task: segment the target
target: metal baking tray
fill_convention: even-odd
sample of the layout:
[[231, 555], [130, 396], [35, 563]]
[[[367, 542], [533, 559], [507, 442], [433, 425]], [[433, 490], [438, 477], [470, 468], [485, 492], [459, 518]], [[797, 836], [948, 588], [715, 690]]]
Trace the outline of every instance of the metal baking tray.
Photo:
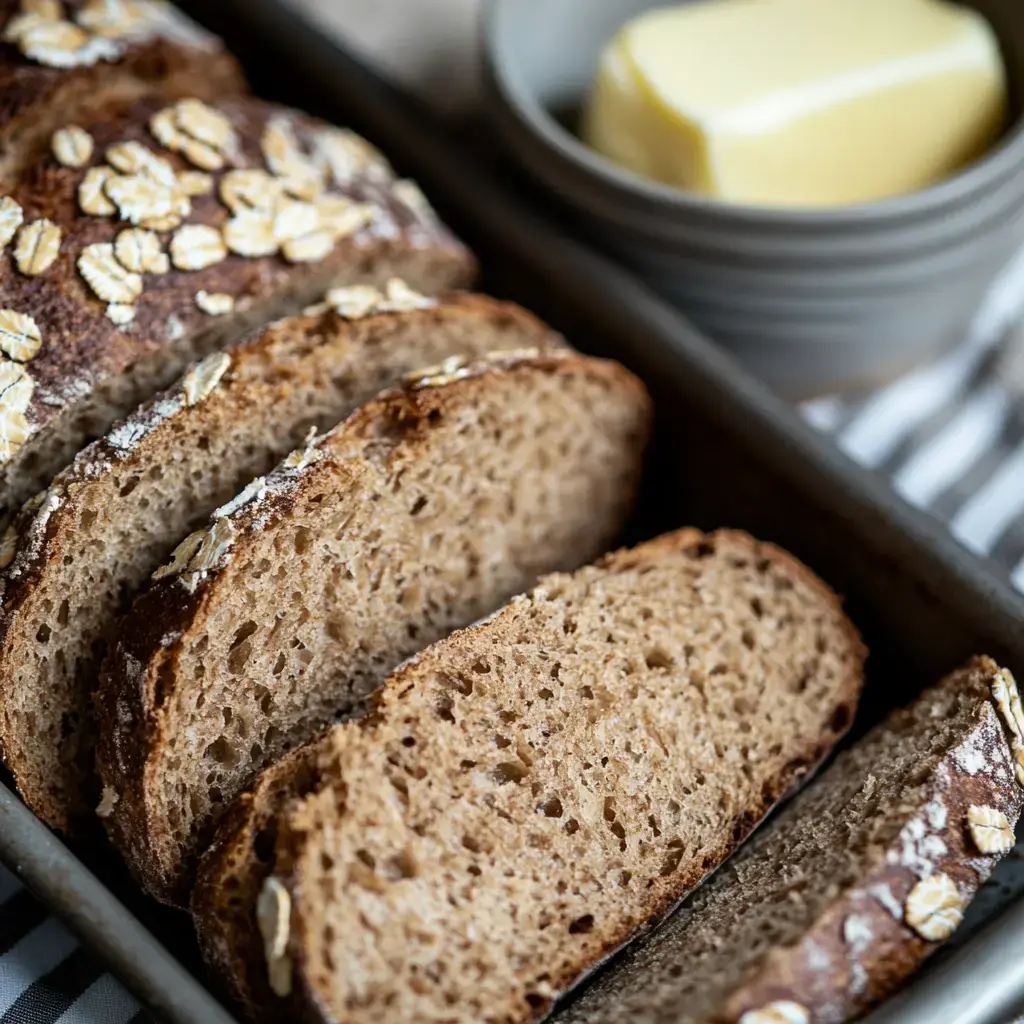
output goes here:
[[[486, 289], [522, 302], [547, 318], [583, 350], [618, 358], [645, 379], [656, 400], [656, 431], [631, 540], [684, 524], [741, 527], [792, 550], [842, 593], [872, 652], [858, 733], [974, 652], [988, 652], [1024, 677], [1024, 600], [1011, 589], [1003, 571], [961, 549], [937, 521], [904, 505], [880, 478], [860, 469], [799, 421], [794, 413], [623, 269], [567, 237], [499, 163], [449, 134], [415, 103], [391, 88], [276, 0], [196, 0], [182, 5], [223, 35], [245, 64], [257, 91], [354, 127], [383, 148], [401, 172], [418, 179], [444, 216], [480, 256]], [[137, 893], [110, 851], [72, 854], [0, 784], [0, 858], [72, 928], [159, 1018], [177, 1024], [230, 1024], [232, 1018], [205, 987], [187, 918], [157, 908]], [[1017, 968], [1015, 951], [1024, 940], [1024, 860], [1011, 854], [973, 905], [955, 940], [910, 987], [871, 1016], [872, 1024], [1003, 1024], [1024, 1009], [1024, 973]]]

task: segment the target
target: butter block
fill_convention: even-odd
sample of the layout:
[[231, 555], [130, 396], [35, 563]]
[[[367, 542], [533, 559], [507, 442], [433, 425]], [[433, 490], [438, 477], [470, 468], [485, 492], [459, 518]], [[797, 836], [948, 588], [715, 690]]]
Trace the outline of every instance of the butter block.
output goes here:
[[593, 149], [638, 174], [697, 194], [750, 204], [824, 206], [866, 202], [911, 192], [935, 183], [982, 154], [1000, 134], [1007, 116], [1007, 83], [997, 40], [987, 21], [974, 10], [941, 0], [705, 0], [646, 13], [628, 23], [606, 47], [583, 120], [582, 137]]

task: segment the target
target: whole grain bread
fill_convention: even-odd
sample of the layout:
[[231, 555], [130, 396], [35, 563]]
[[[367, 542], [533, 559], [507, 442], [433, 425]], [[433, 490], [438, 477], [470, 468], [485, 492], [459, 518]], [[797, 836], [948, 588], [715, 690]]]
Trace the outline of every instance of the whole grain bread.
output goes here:
[[895, 989], [957, 926], [963, 909], [1011, 845], [1024, 794], [1012, 745], [1020, 743], [1024, 722], [1012, 676], [987, 658], [976, 658], [904, 710], [896, 713], [848, 752], [758, 835], [655, 934], [632, 948], [557, 1018], [560, 1024], [610, 1024], [626, 1020], [640, 1024], [843, 1024]]
[[210, 100], [247, 91], [240, 68], [217, 39], [194, 23], [170, 3], [149, 0], [0, 0], [0, 190], [8, 189], [18, 173], [50, 149], [53, 132], [65, 125], [91, 121], [97, 115], [154, 93], [170, 100], [191, 96]]
[[401, 658], [490, 610], [552, 569], [580, 565], [604, 550], [621, 528], [633, 501], [650, 407], [643, 386], [619, 365], [566, 352], [539, 355], [535, 350], [423, 371], [404, 387], [383, 394], [215, 513], [206, 530], [190, 536], [136, 599], [105, 664], [97, 706], [100, 734], [98, 753], [108, 831], [145, 887], [161, 900], [186, 903], [198, 853], [209, 842], [218, 815], [261, 769], [310, 737], [378, 685]]
[[428, 295], [469, 283], [473, 259], [445, 230], [412, 182], [397, 181], [383, 157], [357, 136], [288, 110], [247, 98], [230, 98], [211, 105], [188, 99], [172, 105], [150, 98], [82, 125], [93, 155], [83, 166], [68, 166], [51, 152], [28, 168], [0, 204], [0, 238], [21, 219], [22, 227], [0, 251], [0, 503], [14, 509], [47, 483], [89, 439], [103, 435], [115, 420], [176, 378], [192, 360], [232, 342], [253, 325], [303, 308], [335, 284], [371, 283], [381, 287], [395, 275]]
[[260, 1021], [277, 1003], [268, 981], [267, 966], [256, 916], [256, 906], [263, 883], [273, 870], [278, 819], [291, 803], [318, 790], [322, 784], [321, 764], [330, 765], [331, 729], [295, 750], [264, 770], [251, 788], [232, 803], [217, 828], [214, 840], [201, 857], [191, 900], [191, 910], [198, 940], [212, 980], [249, 1019]]
[[109, 637], [135, 591], [168, 557], [177, 543], [256, 476], [268, 472], [313, 429], [325, 430], [404, 373], [452, 357], [559, 344], [554, 332], [518, 307], [481, 296], [452, 294], [439, 301], [422, 297], [396, 282], [377, 304], [353, 311], [351, 301], [365, 290], [334, 289], [328, 303], [306, 315], [279, 321], [232, 349], [206, 357], [173, 386], [115, 425], [107, 436], [86, 447], [38, 500], [30, 502], [8, 527], [0, 553], [2, 598], [0, 614], [0, 750], [25, 802], [50, 826], [75, 833], [96, 820], [93, 813], [100, 795], [94, 768], [95, 731], [90, 706]]
[[337, 725], [315, 747], [273, 770], [228, 816], [203, 865], [192, 908], [206, 957], [250, 1011], [267, 1020], [307, 1015], [359, 1024], [364, 1021], [523, 1022], [543, 1016], [557, 997], [623, 943], [663, 915], [736, 847], [778, 799], [821, 760], [852, 720], [861, 685], [864, 650], [834, 595], [800, 562], [741, 533], [684, 530], [606, 558], [574, 575], [554, 575], [492, 617], [427, 649], [393, 673], [363, 719]]

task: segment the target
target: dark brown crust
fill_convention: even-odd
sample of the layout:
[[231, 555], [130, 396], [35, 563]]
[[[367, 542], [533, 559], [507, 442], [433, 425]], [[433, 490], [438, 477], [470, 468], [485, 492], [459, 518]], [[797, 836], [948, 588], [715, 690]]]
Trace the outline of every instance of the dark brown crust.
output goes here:
[[[776, 1000], [792, 1000], [809, 1009], [811, 1021], [850, 1020], [894, 990], [942, 943], [925, 940], [883, 904], [875, 894], [889, 892], [893, 908], [902, 908], [919, 876], [905, 863], [899, 846], [894, 846], [876, 870], [837, 897], [797, 944], [774, 952], [742, 987], [733, 993], [713, 1019], [714, 1024], [735, 1024], [744, 1013]], [[983, 854], [974, 846], [965, 821], [970, 805], [995, 807], [1015, 825], [1024, 804], [1024, 791], [1014, 778], [1015, 764], [1006, 733], [988, 693], [1000, 669], [988, 657], [977, 657], [956, 676], [982, 676], [974, 728], [936, 766], [927, 803], [932, 801], [945, 809], [945, 823], [938, 828], [932, 819], [927, 832], [942, 841], [947, 853], [930, 859], [935, 873], [944, 873], [955, 882], [962, 897], [969, 903], [1001, 856]], [[867, 920], [873, 938], [854, 958], [844, 935], [844, 923], [854, 914]], [[956, 754], [965, 747], [986, 752], [987, 769], [970, 775]], [[832, 966], [814, 971], [808, 964], [809, 953], [823, 951]]]
[[[659, 551], [707, 549], [710, 554], [717, 543], [724, 542], [747, 549], [752, 557], [782, 563], [790, 573], [814, 590], [843, 624], [844, 639], [852, 653], [850, 674], [839, 691], [830, 718], [834, 726], [823, 733], [795, 740], [793, 755], [783, 771], [763, 780], [760, 801], [735, 816], [730, 834], [722, 836], [717, 849], [700, 864], [674, 875], [678, 882], [671, 892], [651, 903], [644, 928], [610, 936], [602, 951], [572, 972], [550, 980], [556, 994], [545, 1006], [538, 1006], [532, 1020], [541, 1020], [553, 1007], [556, 998], [576, 986], [621, 947], [653, 927], [747, 838], [771, 809], [801, 780], [821, 763], [848, 728], [854, 717], [862, 683], [862, 666], [866, 651], [854, 626], [842, 614], [839, 598], [801, 562], [772, 545], [758, 542], [744, 533], [728, 530], [705, 535], [694, 529], [681, 529], [630, 550], [614, 551], [596, 564], [613, 572], [654, 557]], [[287, 814], [279, 818], [277, 857], [274, 872], [292, 893], [292, 937], [288, 945], [297, 984], [294, 995], [265, 1009], [261, 1019], [279, 1019], [282, 1010], [303, 1020], [327, 1023], [331, 1018], [309, 986], [304, 970], [305, 957], [301, 936], [301, 880], [295, 877], [293, 868], [299, 858], [305, 838], [303, 827], [295, 827]], [[378, 705], [386, 691], [414, 685], [420, 659], [416, 657], [395, 672], [375, 698]], [[457, 643], [459, 636], [488, 629], [494, 618], [455, 634], [443, 643]], [[494, 1017], [495, 1022], [511, 1024], [512, 1018]], [[371, 725], [374, 717], [372, 708], [364, 723]], [[518, 1017], [514, 1024], [525, 1024]]]
[[[232, 361], [222, 385], [198, 407], [185, 408], [181, 380], [118, 423], [107, 436], [88, 445], [55, 479], [47, 491], [48, 503], [41, 512], [32, 501], [16, 515], [12, 525], [19, 542], [16, 558], [0, 575], [0, 709], [4, 707], [4, 695], [17, 677], [14, 646], [23, 638], [18, 630], [20, 609], [36, 594], [49, 567], [60, 571], [67, 537], [76, 530], [84, 503], [90, 500], [89, 482], [113, 472], [131, 472], [135, 465], [140, 473], [160, 461], [160, 452], [180, 444], [182, 422], [196, 428], [230, 420], [237, 405], [256, 402], [270, 409], [292, 384], [275, 373], [273, 384], [262, 381], [268, 367], [275, 367], [309, 347], [319, 347], [329, 335], [333, 347], [349, 341], [354, 347], [363, 339], [388, 332], [400, 324], [419, 323], [425, 332], [460, 318], [502, 329], [525, 345], [556, 346], [560, 341], [544, 324], [516, 305], [475, 294], [454, 293], [441, 297], [435, 306], [406, 312], [382, 312], [348, 322], [333, 311], [286, 319], [254, 332], [229, 351]], [[76, 824], [48, 798], [48, 780], [36, 778], [14, 753], [18, 737], [8, 731], [15, 727], [0, 710], [0, 751], [27, 804], [53, 827], [66, 829]], [[135, 442], [129, 450], [118, 439], [127, 435]]]
[[[379, 211], [373, 224], [340, 243], [321, 263], [290, 264], [282, 257], [249, 258], [232, 255], [206, 270], [145, 275], [145, 290], [135, 304], [136, 316], [128, 329], [117, 328], [106, 316], [106, 303], [95, 297], [76, 266], [85, 245], [110, 242], [128, 225], [113, 218], [84, 216], [78, 206], [77, 189], [87, 169], [64, 168], [50, 155], [26, 171], [10, 194], [24, 209], [25, 222], [46, 217], [62, 228], [61, 252], [53, 266], [41, 276], [28, 277], [15, 270], [11, 245], [0, 254], [0, 306], [32, 315], [41, 329], [44, 345], [27, 366], [36, 388], [26, 415], [34, 435], [0, 472], [0, 484], [30, 453], [36, 440], [61, 413], [80, 406], [88, 395], [106, 382], [119, 380], [131, 366], [158, 358], [161, 351], [217, 326], [194, 303], [198, 290], [233, 294], [239, 317], [280, 295], [306, 292], [324, 282], [347, 282], [379, 276], [379, 266], [408, 266], [417, 253], [428, 254], [441, 288], [463, 287], [475, 274], [472, 258], [427, 208], [411, 208], [390, 190], [394, 180], [360, 176], [338, 191]], [[195, 169], [183, 158], [159, 146], [147, 127], [151, 115], [166, 106], [162, 99], [145, 99], [124, 114], [109, 111], [86, 126], [96, 142], [92, 166], [103, 165], [106, 147], [116, 142], [137, 141], [158, 153], [178, 170]], [[314, 119], [248, 98], [232, 98], [216, 104], [238, 131], [244, 166], [264, 167], [259, 142], [266, 124], [273, 117], [286, 116], [303, 142], [324, 125]], [[216, 194], [195, 197], [188, 223], [223, 226], [230, 213]]]
[[318, 764], [322, 751], [321, 741], [313, 741], [289, 754], [262, 774], [251, 791], [234, 802], [217, 829], [217, 836], [201, 860], [190, 905], [200, 948], [213, 980], [221, 985], [226, 995], [252, 1019], [259, 1017], [260, 1008], [273, 1003], [274, 997], [267, 980], [261, 942], [255, 919], [255, 898], [264, 879], [272, 872], [277, 819], [288, 804], [319, 786]]
[[[904, 736], [950, 705], [948, 695], [957, 694], [968, 720], [928, 764], [928, 771], [910, 804], [880, 807], [878, 825], [888, 828], [879, 834], [894, 837], [869, 848], [861, 875], [847, 880], [820, 877], [820, 886], [836, 886], [825, 908], [790, 945], [776, 946], [752, 965], [738, 984], [707, 1015], [684, 1014], [686, 1020], [709, 1024], [737, 1024], [747, 1012], [760, 1010], [779, 1000], [804, 1007], [809, 1021], [827, 1024], [854, 1019], [897, 987], [941, 943], [926, 940], [905, 923], [907, 895], [921, 877], [942, 872], [954, 881], [964, 903], [969, 902], [1001, 856], [981, 854], [970, 837], [965, 816], [971, 804], [998, 809], [1014, 824], [1020, 814], [1024, 793], [1014, 777], [1015, 765], [1006, 734], [989, 694], [1000, 670], [990, 658], [980, 656], [924, 694], [917, 704], [895, 713], [864, 741]], [[774, 829], [802, 828], [807, 821], [798, 798], [753, 846], [739, 855], [735, 873], [711, 882], [715, 898], [679, 920], [669, 922], [648, 948], [642, 944], [616, 965], [566, 1013], [567, 1020], [600, 1022], [628, 1019], [639, 1024], [667, 1024], [678, 1019], [681, 994], [673, 985], [676, 968], [685, 964], [685, 950], [672, 944], [674, 935], [684, 937], [690, 922], [714, 923], [714, 907], [733, 899], [743, 901], [744, 868], [756, 861], [762, 866], [778, 854], [771, 844]], [[857, 762], [855, 778], [867, 783], [866, 770], [886, 776], [887, 764]], [[846, 778], [849, 763], [841, 757], [830, 771]], [[734, 940], [724, 933], [720, 937], [726, 952]], [[829, 773], [815, 785], [829, 785]], [[796, 877], [784, 865], [784, 877]]]
[[[6, 191], [11, 185], [11, 177], [49, 146], [49, 136], [59, 124], [89, 121], [112, 103], [127, 104], [152, 92], [169, 99], [190, 96], [212, 100], [248, 91], [240, 67], [214, 37], [210, 36], [193, 46], [159, 36], [128, 45], [123, 57], [114, 63], [103, 61], [88, 67], [61, 69], [44, 66], [25, 58], [14, 44], [0, 43], [0, 190]], [[0, 31], [20, 9], [20, 0], [0, 0]], [[65, 0], [65, 9], [72, 11], [83, 6], [86, 0]]]
[[[176, 681], [175, 667], [186, 646], [188, 631], [202, 622], [208, 599], [222, 577], [223, 569], [214, 569], [190, 593], [175, 575], [153, 581], [141, 591], [120, 627], [117, 644], [107, 656], [95, 705], [100, 733], [97, 762], [103, 784], [119, 795], [112, 814], [105, 821], [108, 832], [145, 888], [158, 899], [181, 907], [188, 903], [192, 866], [183, 875], [180, 866], [163, 863], [159, 847], [167, 828], [151, 808], [149, 790], [158, 785], [153, 756], [163, 742], [165, 725], [159, 711], [169, 698], [168, 681]], [[649, 399], [640, 381], [618, 364], [565, 352], [538, 354], [499, 353], [469, 365], [454, 379], [411, 383], [385, 392], [361, 408], [316, 444], [325, 457], [299, 472], [280, 469], [267, 477], [267, 495], [229, 515], [235, 530], [234, 552], [273, 523], [287, 517], [294, 503], [296, 487], [316, 487], [317, 478], [358, 473], [362, 457], [346, 458], [345, 451], [351, 444], [386, 433], [412, 443], [429, 429], [429, 415], [466, 401], [463, 392], [490, 375], [518, 370], [543, 374], [580, 373], [607, 381], [610, 387], [632, 395], [638, 409], [649, 410]]]

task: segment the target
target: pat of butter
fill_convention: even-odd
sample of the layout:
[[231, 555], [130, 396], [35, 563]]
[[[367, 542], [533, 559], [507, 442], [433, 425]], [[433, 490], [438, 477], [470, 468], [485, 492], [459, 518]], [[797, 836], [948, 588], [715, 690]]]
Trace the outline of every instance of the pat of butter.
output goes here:
[[977, 12], [942, 0], [706, 0], [644, 14], [627, 24], [606, 48], [584, 119], [582, 136], [595, 150], [636, 173], [695, 193], [751, 204], [820, 206], [865, 202], [914, 191], [942, 179], [981, 154], [1000, 134], [1007, 112], [1007, 87], [998, 44], [991, 27]]

